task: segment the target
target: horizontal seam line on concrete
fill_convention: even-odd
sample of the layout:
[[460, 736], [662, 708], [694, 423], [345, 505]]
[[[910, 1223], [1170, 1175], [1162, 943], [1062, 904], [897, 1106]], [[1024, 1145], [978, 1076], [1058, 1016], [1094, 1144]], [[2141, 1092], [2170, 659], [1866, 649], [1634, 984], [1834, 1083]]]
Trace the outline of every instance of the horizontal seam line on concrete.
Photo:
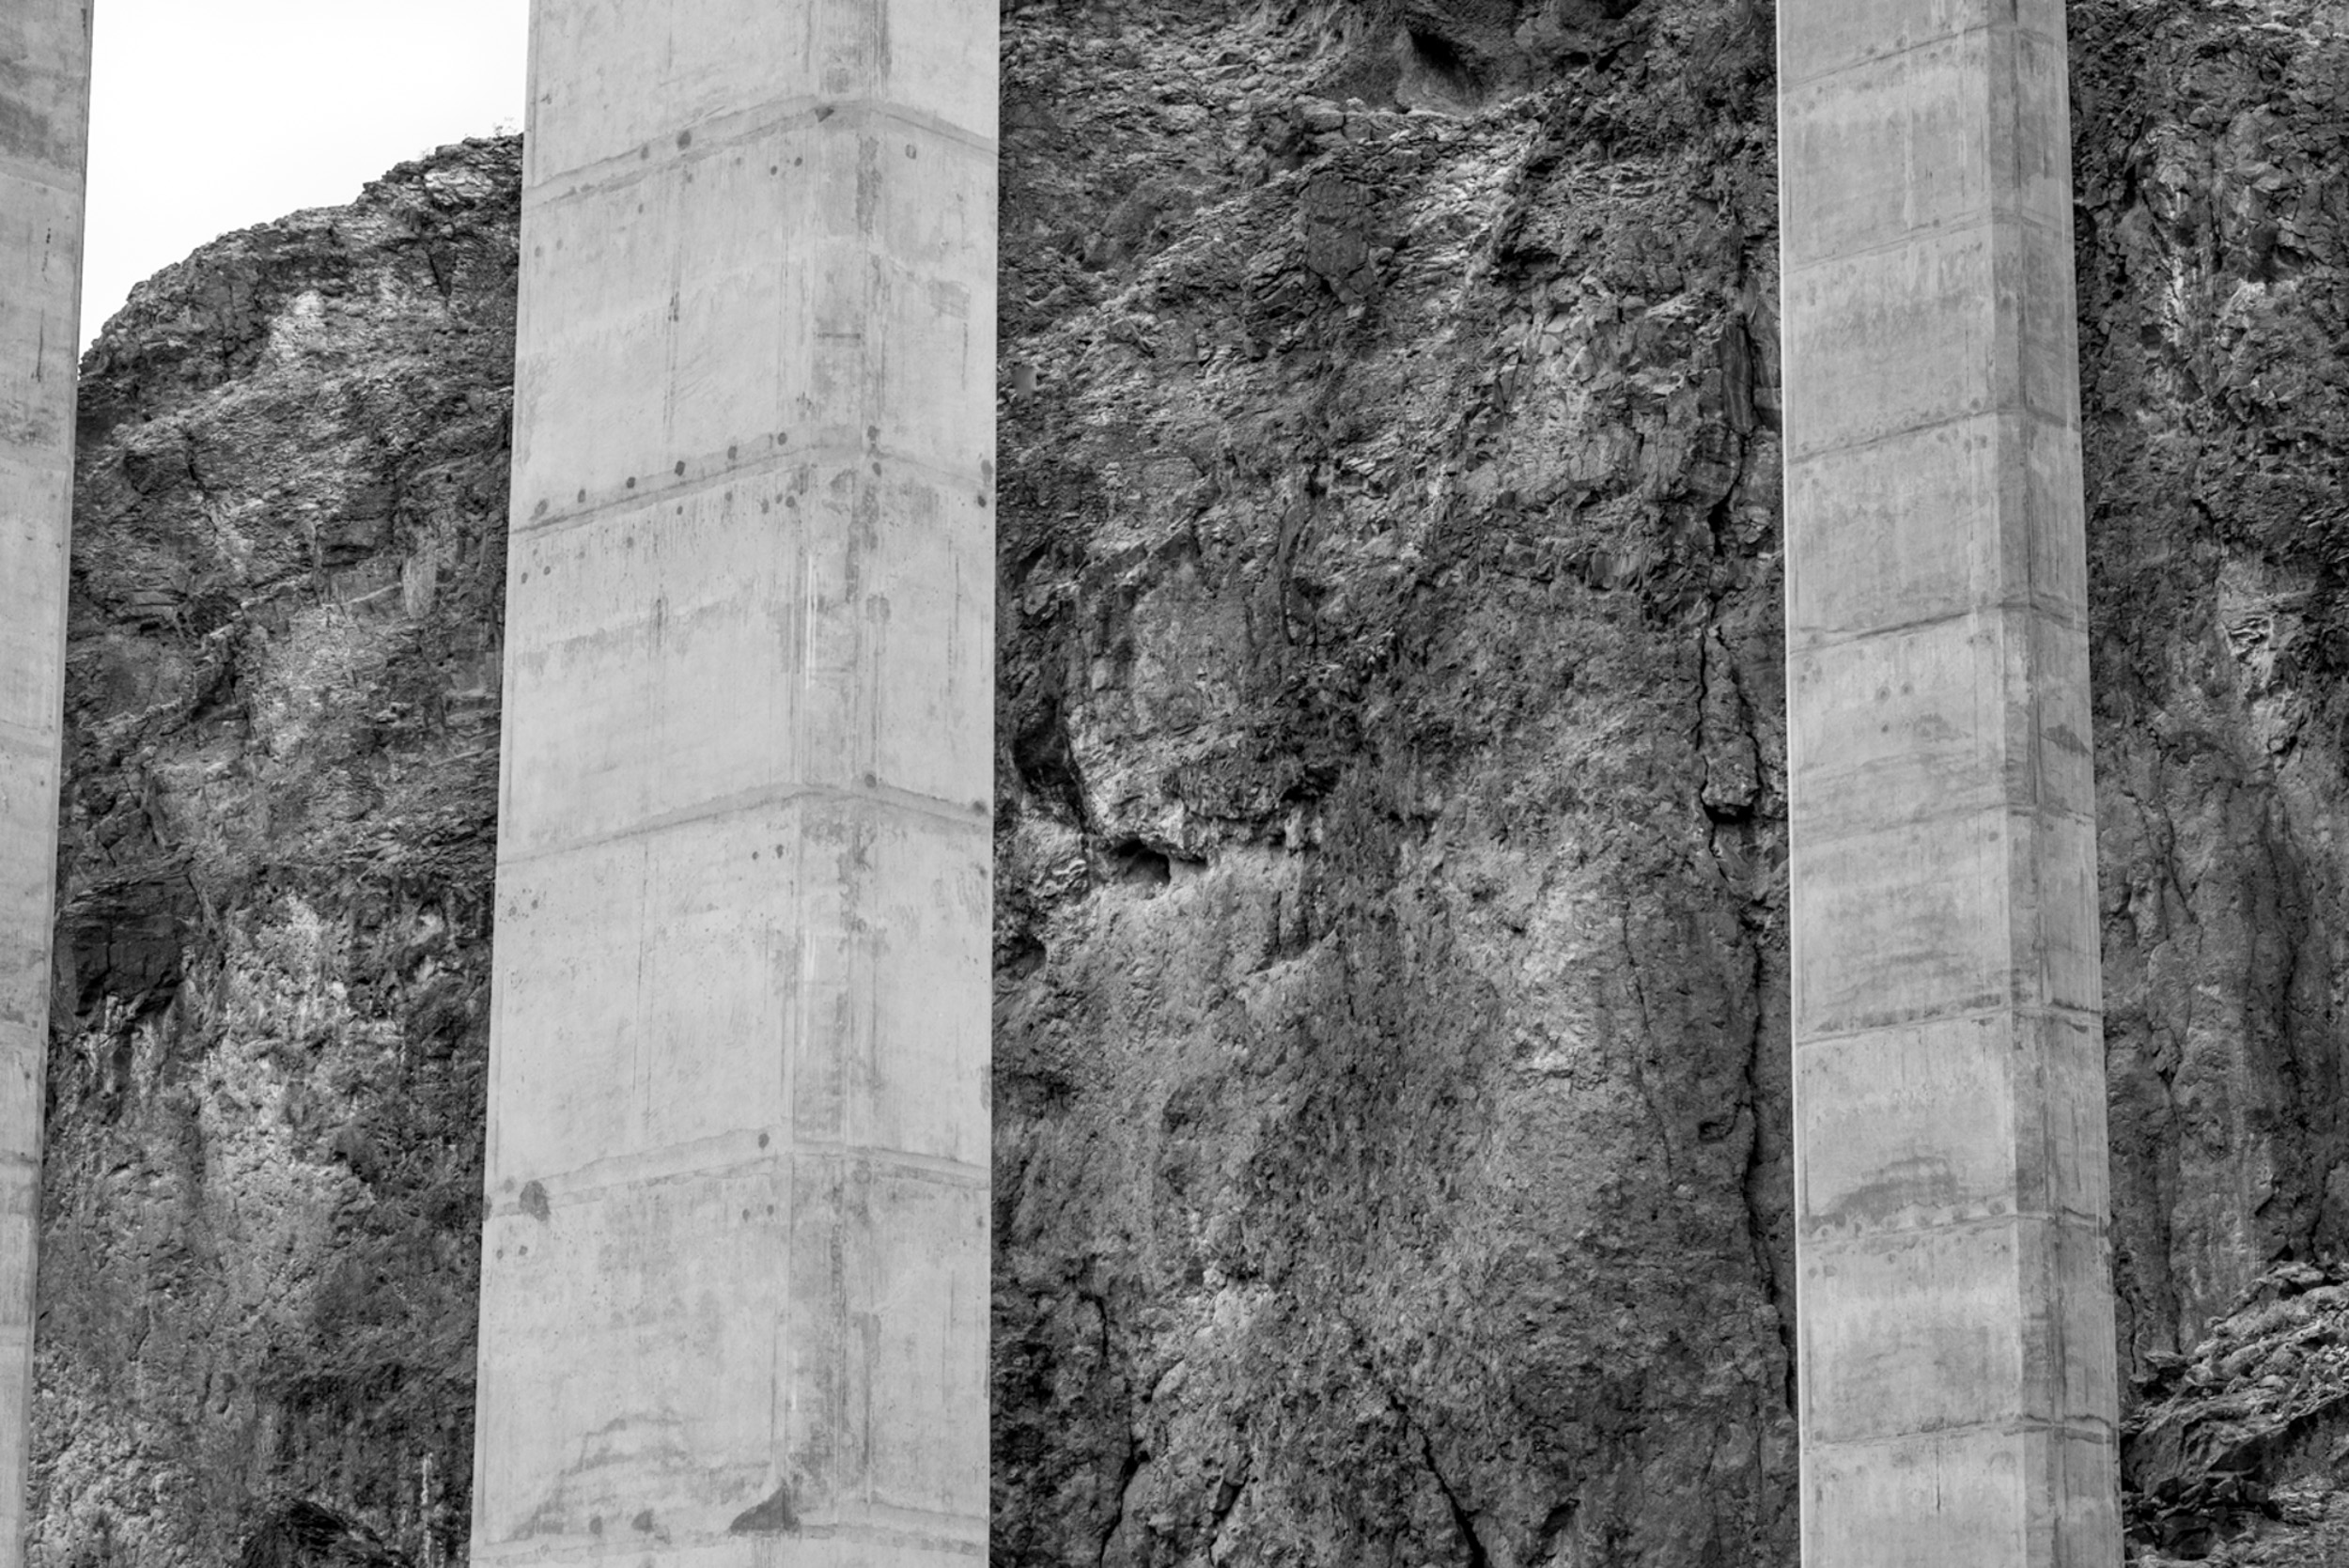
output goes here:
[[[1906, 830], [1937, 823], [1957, 825], [1991, 816], [2069, 822], [2077, 826], [2094, 826], [2096, 819], [2092, 807], [2074, 807], [2043, 802], [2021, 808], [1998, 800], [1972, 806], [1959, 805], [1937, 811], [1929, 810], [1825, 832], [1815, 820], [1804, 824], [1802, 816], [1818, 809], [1804, 806], [1797, 797], [1793, 807], [1793, 820], [1802, 827], [1801, 841], [1793, 850], [1806, 856], [1817, 850], [1863, 842]], [[1808, 786], [1797, 782], [1794, 795], [1807, 792]]]
[[38, 757], [45, 756], [54, 761], [61, 753], [62, 732], [58, 725], [34, 726], [8, 718], [0, 718], [0, 745]]
[[796, 463], [877, 459], [893, 466], [932, 475], [947, 485], [961, 483], [964, 476], [929, 460], [881, 448], [827, 443], [777, 450], [769, 456], [748, 459], [728, 459], [710, 457], [686, 460], [690, 470], [706, 463], [724, 463], [730, 466], [694, 476], [668, 475], [667, 487], [620, 490], [525, 521], [508, 531], [519, 537], [550, 534], [595, 520], [605, 514], [659, 500], [695, 497], [728, 482], [745, 481]]
[[[724, 1156], [698, 1163], [674, 1166], [655, 1165], [662, 1151], [606, 1157], [568, 1170], [533, 1178], [501, 1174], [499, 1181], [537, 1179], [545, 1188], [552, 1206], [620, 1189], [660, 1186], [685, 1180], [779, 1164], [801, 1156], [851, 1164], [864, 1162], [921, 1175], [946, 1178], [951, 1185], [983, 1191], [991, 1176], [988, 1168], [941, 1157], [872, 1145], [801, 1140], [748, 1154]], [[518, 1198], [493, 1203], [492, 1211], [503, 1216], [521, 1212]]]
[[1899, 58], [1906, 54], [1977, 34], [2003, 35], [2032, 39], [2053, 49], [2055, 41], [2050, 36], [2036, 29], [2013, 23], [1987, 23], [1936, 35], [1899, 48], [1867, 55], [1807, 75], [1782, 80], [1781, 93], [1815, 83], [1870, 65]]
[[875, 99], [805, 96], [777, 101], [698, 125], [664, 128], [664, 139], [685, 131], [695, 133], [691, 149], [671, 148], [657, 159], [644, 156], [652, 142], [640, 143], [636, 148], [535, 180], [521, 194], [525, 211], [629, 186], [665, 169], [705, 162], [772, 132], [824, 123], [835, 115], [845, 116], [839, 131], [884, 121], [925, 132], [985, 156], [999, 157], [999, 139], [980, 136], [943, 118]]
[[819, 784], [780, 784], [741, 791], [682, 807], [604, 832], [498, 856], [498, 870], [583, 849], [596, 848], [764, 806], [783, 805], [806, 800], [877, 805], [958, 825], [992, 830], [991, 813], [982, 814], [935, 797], [884, 787], [859, 789]]
[[2063, 1002], [2026, 1002], [1959, 1010], [1909, 1020], [1858, 1026], [1845, 1029], [1794, 1032], [1793, 1048], [1798, 1050], [1810, 1045], [1855, 1039], [1893, 1031], [1941, 1023], [1990, 1020], [2014, 1016], [2058, 1017], [2091, 1023], [2102, 1022], [2102, 1009]]
[[1983, 226], [1994, 226], [2000, 221], [2010, 221], [2021, 227], [2043, 231], [2051, 241], [2061, 234], [2055, 223], [2020, 209], [2002, 210], [1990, 206], [1965, 209], [1941, 222], [1909, 228], [1891, 238], [1867, 245], [1840, 250], [1807, 259], [1785, 259], [1785, 274], [1790, 281], [1808, 272], [1826, 270], [1840, 263], [1867, 259], [1891, 253], [1954, 233], [1980, 232]]
[[986, 1540], [969, 1540], [878, 1524], [853, 1522], [831, 1525], [805, 1524], [798, 1533], [811, 1539], [841, 1538], [877, 1542], [919, 1550], [936, 1551], [962, 1557], [978, 1557], [987, 1547]]
[[[1806, 848], [1936, 820], [1958, 821], [1994, 815], [2015, 819], [2048, 817], [2078, 821], [2094, 819], [2092, 805], [2046, 794], [2039, 765], [2065, 754], [2084, 758], [2090, 754], [2086, 743], [2066, 749], [2043, 734], [2037, 746], [1999, 747], [1992, 756], [1980, 747], [1937, 751], [1911, 746], [1871, 761], [1848, 762], [1832, 751], [1824, 758], [1807, 738], [1790, 750], [1789, 770], [1802, 794], [1835, 790], [1838, 785], [1877, 781], [1920, 782], [1917, 770], [1960, 762], [1972, 776], [1955, 784], [1934, 779], [1931, 793], [1854, 818], [1843, 813], [1823, 823], [1815, 818], [1803, 824]], [[2016, 800], [2008, 794], [2006, 780], [2018, 773], [2030, 776], [2041, 795]], [[1854, 701], [1831, 710], [1839, 716], [1864, 715], [1871, 705]], [[2029, 702], [2026, 698], [1996, 705], [1999, 717], [2010, 717]]]
[[2107, 1222], [2095, 1215], [2067, 1208], [2044, 1211], [2017, 1211], [2001, 1214], [1970, 1216], [1923, 1223], [1893, 1223], [1843, 1227], [1826, 1222], [1812, 1223], [1798, 1212], [1797, 1216], [1797, 1234], [1809, 1252], [1864, 1250], [1882, 1238], [1979, 1232], [2019, 1223], [2080, 1228], [2102, 1235]]
[[1813, 458], [1862, 451], [1948, 426], [1998, 417], [2021, 417], [2041, 419], [2054, 426], [2060, 432], [2077, 435], [2077, 424], [2027, 404], [2017, 407], [1995, 407], [1934, 417], [1859, 440], [1790, 452], [1785, 461], [1790, 466]]
[[[881, 1543], [920, 1551], [931, 1551], [957, 1557], [976, 1557], [984, 1551], [987, 1541], [935, 1534], [878, 1522], [846, 1521], [828, 1523], [802, 1522], [794, 1533], [801, 1539], [846, 1539]], [[475, 1547], [472, 1560], [485, 1564], [521, 1564], [607, 1560], [610, 1551], [602, 1538], [590, 1537], [576, 1546], [541, 1546], [517, 1551]], [[685, 1545], [703, 1545], [759, 1539], [728, 1531], [679, 1532], [675, 1539]], [[986, 1521], [979, 1516], [940, 1515], [967, 1520], [985, 1530]]]
[[2090, 627], [2084, 613], [2072, 614], [2068, 606], [1999, 600], [1937, 614], [1918, 616], [1903, 621], [1888, 622], [1848, 631], [1812, 632], [1790, 627], [1786, 645], [1789, 660], [1804, 653], [1844, 647], [1874, 637], [1895, 635], [1979, 617], [1993, 610], [2043, 617], [2067, 629], [2086, 632]]
[[[988, 1514], [966, 1514], [948, 1509], [931, 1508], [907, 1503], [872, 1500], [862, 1505], [871, 1511], [863, 1517], [819, 1522], [812, 1528], [838, 1529], [844, 1531], [864, 1529], [921, 1534], [923, 1526], [978, 1526], [983, 1531], [989, 1522]], [[950, 1541], [957, 1538], [951, 1536], [935, 1536], [936, 1540]]]
[[2060, 415], [2027, 404], [2019, 407], [2002, 406], [1944, 416], [1881, 436], [1840, 446], [1814, 449], [1788, 462], [1812, 462], [1838, 456], [1843, 452], [1862, 450], [1895, 436], [1949, 424], [1976, 423], [1994, 425], [2001, 421], [2013, 420], [2048, 427], [2061, 434], [2076, 433], [2077, 427]]
[[1966, 1421], [1920, 1426], [1899, 1432], [1866, 1437], [1832, 1438], [1806, 1431], [1802, 1438], [1806, 1445], [1838, 1448], [1877, 1447], [1921, 1437], [1980, 1433], [2017, 1436], [2039, 1433], [2056, 1433], [2109, 1441], [2116, 1436], [2113, 1424], [2093, 1418], [2078, 1420], [2025, 1418], [2020, 1420]]
[[70, 171], [57, 169], [53, 166], [13, 156], [0, 155], [0, 176], [15, 179], [69, 196], [84, 196], [84, 183]]

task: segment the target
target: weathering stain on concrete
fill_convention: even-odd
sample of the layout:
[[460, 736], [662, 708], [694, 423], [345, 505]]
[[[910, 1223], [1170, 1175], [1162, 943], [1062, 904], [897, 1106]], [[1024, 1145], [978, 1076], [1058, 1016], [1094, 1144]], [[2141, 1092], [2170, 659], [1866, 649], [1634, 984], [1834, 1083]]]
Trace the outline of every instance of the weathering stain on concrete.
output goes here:
[[801, 1524], [793, 1509], [788, 1485], [781, 1484], [767, 1499], [735, 1516], [727, 1529], [730, 1534], [754, 1534], [798, 1533]]

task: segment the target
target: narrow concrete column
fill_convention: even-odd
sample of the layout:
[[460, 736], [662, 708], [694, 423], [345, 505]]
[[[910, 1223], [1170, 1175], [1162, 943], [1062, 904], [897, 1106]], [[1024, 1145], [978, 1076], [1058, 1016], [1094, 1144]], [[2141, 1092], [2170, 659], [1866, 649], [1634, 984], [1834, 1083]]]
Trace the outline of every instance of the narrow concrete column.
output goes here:
[[1784, 0], [1780, 42], [1793, 929], [1804, 1562], [1811, 1568], [2111, 1568], [2120, 1561], [2111, 1313], [2063, 11], [2059, 0]]
[[473, 1561], [906, 1565], [981, 1559], [988, 1514], [988, 1141], [997, 15], [992, 0], [536, 0], [523, 219]]
[[0, 1568], [23, 1561], [41, 1130], [53, 938], [69, 542], [70, 524], [90, 50], [90, 7], [84, 0], [14, 0], [0, 15]]

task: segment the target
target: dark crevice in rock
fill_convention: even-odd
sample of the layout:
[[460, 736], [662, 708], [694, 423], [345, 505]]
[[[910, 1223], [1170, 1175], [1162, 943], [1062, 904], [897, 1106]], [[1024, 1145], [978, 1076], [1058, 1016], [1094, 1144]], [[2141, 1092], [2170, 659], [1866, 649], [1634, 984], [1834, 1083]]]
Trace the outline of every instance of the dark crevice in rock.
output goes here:
[[1110, 1552], [1125, 1521], [1128, 1498], [1145, 1458], [1140, 1445], [1129, 1440], [1110, 1490], [1114, 1500], [1113, 1509], [1101, 1531], [1094, 1560], [1097, 1568], [1107, 1568]]
[[1423, 1432], [1420, 1436], [1422, 1453], [1427, 1471], [1442, 1496], [1468, 1558], [1468, 1568], [1490, 1568], [1491, 1558], [1470, 1514], [1437, 1463], [1431, 1439]]

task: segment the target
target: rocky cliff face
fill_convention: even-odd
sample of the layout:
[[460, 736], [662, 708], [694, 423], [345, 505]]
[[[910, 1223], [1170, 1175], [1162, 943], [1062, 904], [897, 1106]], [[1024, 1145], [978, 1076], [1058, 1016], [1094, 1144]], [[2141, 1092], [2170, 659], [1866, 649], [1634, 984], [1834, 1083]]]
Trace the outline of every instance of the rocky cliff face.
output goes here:
[[2206, 8], [2096, 5], [2075, 11], [2081, 316], [2091, 505], [2109, 1059], [2116, 1130], [2124, 1338], [2137, 1353], [2176, 1351], [2274, 1258], [2341, 1254], [2349, 1235], [2349, 1106], [2342, 1098], [2344, 939], [2343, 722], [2349, 719], [2349, 616], [2341, 574], [2349, 545], [2339, 461], [2349, 442], [2343, 345], [2349, 203], [2341, 153], [2349, 132], [2349, 48], [2335, 10], [2292, 5]]
[[[2349, 720], [2349, 519], [2340, 475], [2349, 442], [2349, 378], [2342, 356], [2349, 318], [2349, 41], [2339, 8], [2287, 3], [2213, 7], [2093, 4], [2073, 9], [2080, 294], [2091, 533], [2108, 1060], [2115, 1150], [2117, 1268], [2124, 1354], [2155, 1400], [2225, 1389], [2241, 1370], [2198, 1343], [2277, 1260], [2339, 1260], [2349, 1248], [2349, 1102], [2344, 1102], [2344, 976], [2349, 974], [2349, 860], [2343, 859], [2344, 722]], [[2341, 1536], [2306, 1535], [2313, 1504], [2294, 1522], [2232, 1515], [2193, 1546], [2232, 1555], [2222, 1537], [2249, 1529], [2243, 1561], [2338, 1561]], [[2279, 1407], [2306, 1392], [2245, 1385], [2234, 1391]], [[2124, 1457], [2142, 1480], [2164, 1472], [2139, 1438]], [[2331, 1486], [2323, 1464], [2294, 1479], [2305, 1491]]]
[[[1031, 5], [1004, 15], [994, 1560], [1003, 1564], [1712, 1568], [1794, 1560], [1771, 15], [1735, 0]], [[396, 172], [355, 206], [232, 237], [148, 286], [86, 365], [70, 715], [74, 723], [44, 1265], [39, 1544], [49, 1563], [314, 1557], [333, 1518], [344, 1545], [416, 1560], [462, 1551], [509, 352], [514, 148], [476, 143]], [[2342, 1110], [2349, 509], [2349, 11], [2294, 1], [2085, 0], [2073, 10], [2083, 337], [2123, 1352], [2142, 1380], [2129, 1473], [2149, 1549], [2322, 1560], [2331, 1463], [2309, 1460], [2348, 1380], [2308, 1326], [2332, 1322], [2330, 1261], [2349, 1250], [2349, 1112]]]
[[[424, 1563], [462, 1546], [471, 1468], [471, 1419], [518, 167], [513, 141], [464, 145], [391, 172], [348, 209], [311, 212], [226, 238], [142, 287], [84, 361], [69, 669], [69, 747], [39, 1297], [34, 1549], [47, 1564], [226, 1564], [255, 1542], [364, 1543], [318, 1523], [316, 1503], [372, 1521], [387, 1550]], [[309, 1535], [287, 1537], [284, 1503], [305, 1499]]]
[[1205, 13], [1123, 25], [1038, 7], [1007, 21], [1003, 563], [998, 1059], [997, 1555], [1021, 1563], [1752, 1562], [1785, 1559], [1792, 1533], [1773, 210], [1768, 19], [1750, 10], [1655, 0], [1634, 14]]

